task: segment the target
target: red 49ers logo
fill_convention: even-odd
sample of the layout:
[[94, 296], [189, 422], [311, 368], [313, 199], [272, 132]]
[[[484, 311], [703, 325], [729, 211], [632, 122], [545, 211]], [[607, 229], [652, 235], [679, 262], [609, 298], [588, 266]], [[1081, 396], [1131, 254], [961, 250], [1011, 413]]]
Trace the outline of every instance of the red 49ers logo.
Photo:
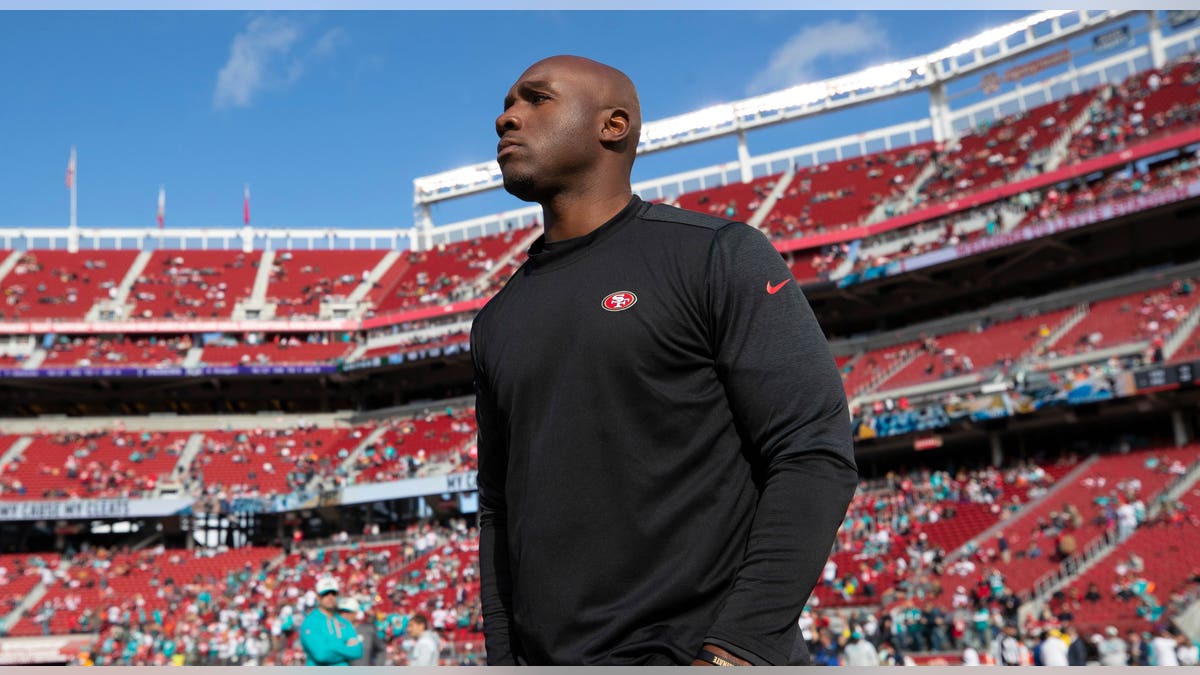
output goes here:
[[603, 299], [602, 306], [605, 310], [614, 312], [625, 310], [633, 306], [637, 301], [637, 297], [633, 292], [627, 291], [619, 291], [610, 294]]

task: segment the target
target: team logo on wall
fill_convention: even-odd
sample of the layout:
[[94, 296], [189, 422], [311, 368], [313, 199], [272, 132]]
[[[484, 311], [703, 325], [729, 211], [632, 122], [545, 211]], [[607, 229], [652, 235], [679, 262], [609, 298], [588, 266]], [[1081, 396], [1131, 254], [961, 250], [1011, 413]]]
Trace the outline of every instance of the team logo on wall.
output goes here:
[[603, 299], [602, 306], [606, 311], [623, 311], [633, 306], [637, 301], [637, 297], [633, 292], [627, 291], [619, 291], [610, 294]]

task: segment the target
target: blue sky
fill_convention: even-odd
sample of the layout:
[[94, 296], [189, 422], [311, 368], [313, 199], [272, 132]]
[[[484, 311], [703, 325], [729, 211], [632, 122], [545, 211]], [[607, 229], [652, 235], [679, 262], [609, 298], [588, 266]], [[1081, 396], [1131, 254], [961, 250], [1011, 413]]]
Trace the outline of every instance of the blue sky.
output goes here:
[[[68, 218], [68, 192], [62, 184], [70, 145], [79, 152], [79, 222], [83, 227], [153, 226], [158, 187], [167, 186], [167, 227], [240, 227], [243, 183], [251, 185], [254, 225], [266, 227], [404, 228], [411, 224], [413, 178], [493, 157], [493, 122], [509, 84], [534, 60], [557, 53], [576, 53], [625, 69], [638, 86], [648, 120], [932, 50], [1027, 13], [1011, 11], [945, 12], [571, 12], [258, 12], [3, 12], [0, 22], [0, 227], [64, 226]], [[922, 117], [928, 110], [923, 97], [860, 113], [826, 116], [809, 123], [751, 134], [749, 144], [755, 154]], [[634, 175], [637, 180], [736, 159], [732, 141], [714, 141], [694, 148], [644, 157]], [[522, 205], [500, 193], [438, 206], [434, 221], [444, 223]]]

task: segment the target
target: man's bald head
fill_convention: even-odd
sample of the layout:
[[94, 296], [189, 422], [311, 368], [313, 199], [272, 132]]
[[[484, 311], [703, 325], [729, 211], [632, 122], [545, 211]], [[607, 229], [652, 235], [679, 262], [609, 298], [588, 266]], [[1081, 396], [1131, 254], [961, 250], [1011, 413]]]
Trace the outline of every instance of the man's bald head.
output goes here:
[[625, 73], [611, 66], [583, 57], [571, 55], [556, 55], [540, 60], [529, 67], [520, 78], [537, 77], [538, 73], [553, 72], [567, 72], [589, 85], [586, 90], [593, 95], [595, 104], [601, 109], [623, 109], [628, 112], [632, 128], [630, 134], [633, 138], [633, 146], [635, 151], [640, 134], [642, 122], [639, 100], [635, 85]]
[[556, 195], [571, 192], [584, 185], [615, 185], [623, 182], [626, 193], [641, 131], [641, 114], [636, 89], [628, 76], [613, 67], [582, 57], [562, 55], [541, 60], [530, 66], [510, 89], [504, 100], [504, 112], [496, 119], [496, 130], [500, 138], [497, 157], [509, 191], [522, 199], [542, 202]]

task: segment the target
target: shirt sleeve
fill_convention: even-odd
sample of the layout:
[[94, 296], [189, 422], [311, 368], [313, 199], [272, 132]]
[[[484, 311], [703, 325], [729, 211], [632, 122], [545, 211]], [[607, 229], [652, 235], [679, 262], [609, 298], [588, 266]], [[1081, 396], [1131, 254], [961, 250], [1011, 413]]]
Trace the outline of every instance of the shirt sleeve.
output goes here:
[[478, 438], [478, 471], [480, 547], [481, 600], [484, 625], [484, 634], [488, 665], [517, 665], [516, 656], [518, 652], [510, 628], [512, 624], [512, 583], [508, 543], [505, 483], [507, 474], [507, 438], [506, 427], [480, 364], [479, 339], [473, 330], [471, 348], [474, 365]]
[[786, 665], [795, 638], [798, 618], [821, 573], [858, 481], [849, 415], [842, 383], [826, 340], [807, 301], [781, 256], [761, 233], [747, 225], [735, 222], [718, 231], [710, 255], [707, 294], [716, 366], [741, 433], [753, 447], [753, 470], [760, 498], [734, 583], [705, 640], [758, 665]]

